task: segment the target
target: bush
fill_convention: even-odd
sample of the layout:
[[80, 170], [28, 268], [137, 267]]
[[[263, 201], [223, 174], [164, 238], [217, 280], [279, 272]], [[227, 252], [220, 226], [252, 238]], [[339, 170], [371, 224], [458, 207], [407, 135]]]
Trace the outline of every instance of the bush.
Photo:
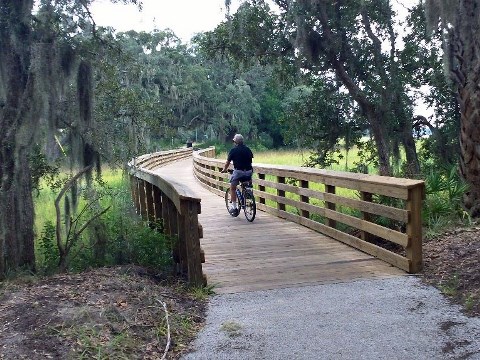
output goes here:
[[[94, 267], [132, 263], [160, 270], [164, 270], [172, 266], [172, 245], [174, 239], [169, 238], [155, 229], [148, 226], [134, 211], [127, 178], [123, 178], [119, 181], [120, 174], [115, 176], [110, 182], [110, 188], [102, 194], [102, 208], [110, 207], [108, 211], [88, 227], [101, 228], [102, 244], [98, 240], [97, 231], [91, 231], [83, 233], [73, 246], [67, 257], [68, 271], [81, 271], [90, 267]], [[50, 220], [46, 220], [41, 235], [37, 241], [37, 267], [44, 273], [49, 274], [58, 270], [59, 260], [59, 250], [56, 243], [55, 224]], [[84, 214], [87, 219], [92, 215], [87, 214], [93, 209], [86, 209]], [[98, 258], [99, 246], [102, 246], [101, 252], [103, 256]]]

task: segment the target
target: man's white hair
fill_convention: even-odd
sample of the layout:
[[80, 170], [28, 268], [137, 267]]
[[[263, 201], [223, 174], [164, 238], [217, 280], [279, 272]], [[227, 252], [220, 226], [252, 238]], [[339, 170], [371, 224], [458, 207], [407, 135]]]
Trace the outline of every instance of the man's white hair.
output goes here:
[[244, 139], [242, 135], [240, 134], [235, 134], [233, 138], [233, 141], [236, 143], [243, 143]]

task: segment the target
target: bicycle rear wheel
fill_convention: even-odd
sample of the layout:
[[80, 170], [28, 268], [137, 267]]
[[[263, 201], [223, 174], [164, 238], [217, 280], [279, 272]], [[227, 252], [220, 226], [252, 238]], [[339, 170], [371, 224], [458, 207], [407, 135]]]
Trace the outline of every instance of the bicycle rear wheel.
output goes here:
[[256, 214], [256, 205], [254, 196], [252, 190], [248, 189], [244, 191], [244, 198], [245, 202], [244, 213], [246, 218], [249, 222], [253, 222], [255, 218]]
[[234, 212], [230, 212], [230, 207], [231, 201], [230, 203], [231, 197], [230, 190], [228, 187], [225, 193], [225, 202], [227, 210], [232, 217], [236, 217], [239, 215], [241, 207], [239, 200], [240, 199], [237, 199], [238, 207], [238, 211]]

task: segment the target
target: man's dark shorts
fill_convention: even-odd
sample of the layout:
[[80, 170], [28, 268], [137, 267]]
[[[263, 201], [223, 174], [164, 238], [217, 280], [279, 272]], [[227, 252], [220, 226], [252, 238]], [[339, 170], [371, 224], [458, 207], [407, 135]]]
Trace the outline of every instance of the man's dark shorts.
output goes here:
[[253, 170], [244, 171], [242, 170], [234, 170], [230, 178], [230, 183], [236, 186], [237, 185], [239, 184], [239, 178], [247, 176], [251, 178], [252, 174], [253, 174]]

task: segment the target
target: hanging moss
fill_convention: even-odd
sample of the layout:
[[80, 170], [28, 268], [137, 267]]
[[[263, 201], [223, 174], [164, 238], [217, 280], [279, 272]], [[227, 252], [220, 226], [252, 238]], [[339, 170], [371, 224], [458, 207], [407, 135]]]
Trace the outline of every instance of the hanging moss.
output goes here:
[[64, 43], [59, 46], [59, 48], [58, 53], [59, 51], [60, 65], [61, 69], [67, 78], [68, 77], [72, 74], [73, 68], [76, 61], [76, 57], [75, 50], [69, 45], [71, 44]]
[[78, 206], [78, 195], [77, 190], [78, 192], [78, 186], [76, 181], [72, 184], [71, 189], [71, 205], [73, 212], [76, 212], [76, 210]]
[[92, 70], [91, 65], [85, 61], [81, 61], [78, 69], [77, 82], [77, 93], [79, 105], [80, 124], [87, 128], [91, 123], [92, 111], [93, 87]]
[[[88, 144], [89, 143], [84, 143], [84, 151], [83, 155], [84, 167], [90, 166], [95, 164], [95, 151], [92, 145]], [[85, 174], [86, 181], [89, 186], [91, 185], [92, 175], [92, 169], [90, 168]]]

